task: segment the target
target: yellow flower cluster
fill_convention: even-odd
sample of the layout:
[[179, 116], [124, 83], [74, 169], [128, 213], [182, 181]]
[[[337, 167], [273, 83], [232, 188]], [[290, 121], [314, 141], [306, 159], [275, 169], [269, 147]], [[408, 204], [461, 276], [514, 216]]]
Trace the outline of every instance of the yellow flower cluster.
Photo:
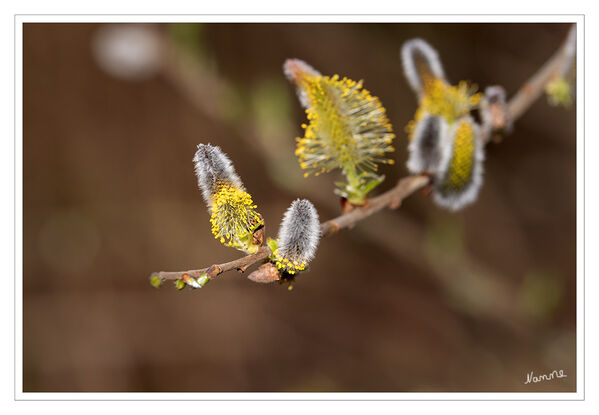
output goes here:
[[461, 80], [457, 86], [452, 86], [443, 80], [438, 78], [430, 78], [428, 77], [424, 79], [424, 93], [420, 101], [420, 105], [415, 115], [414, 120], [410, 121], [406, 127], [409, 140], [412, 140], [414, 131], [419, 120], [427, 113], [434, 116], [440, 116], [444, 118], [448, 124], [452, 124], [460, 118], [469, 114], [471, 110], [477, 106], [482, 97], [482, 93], [475, 93], [476, 88]]
[[302, 124], [305, 131], [304, 137], [298, 139], [296, 154], [299, 158], [300, 166], [308, 171], [305, 176], [314, 171], [316, 175], [341, 167], [346, 171], [373, 172], [377, 171], [377, 163], [393, 164], [393, 160], [386, 158], [384, 154], [395, 150], [391, 145], [394, 135], [385, 110], [378, 99], [362, 88], [362, 81], [356, 82], [347, 78], [340, 79], [338, 75], [326, 76], [305, 74], [301, 78], [299, 87], [305, 92], [308, 102], [307, 117], [310, 125]]
[[227, 183], [222, 183], [217, 186], [217, 191], [213, 194], [212, 205], [212, 213], [210, 221], [212, 225], [212, 232], [216, 239], [227, 246], [236, 248], [248, 253], [254, 253], [259, 249], [257, 245], [253, 244], [253, 235], [254, 231], [264, 224], [263, 220], [260, 214], [256, 212], [257, 206], [253, 204], [251, 196], [246, 192]]
[[287, 274], [293, 275], [298, 272], [304, 271], [306, 267], [306, 262], [299, 262], [296, 260], [291, 260], [283, 257], [279, 254], [277, 249], [274, 253], [274, 262], [278, 270], [288, 273]]

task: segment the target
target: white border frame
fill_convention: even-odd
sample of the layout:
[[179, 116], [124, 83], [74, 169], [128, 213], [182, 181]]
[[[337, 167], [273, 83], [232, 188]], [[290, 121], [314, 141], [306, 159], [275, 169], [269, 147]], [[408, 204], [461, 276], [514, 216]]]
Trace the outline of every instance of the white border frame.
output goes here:
[[[585, 294], [584, 287], [584, 149], [584, 119], [585, 107], [584, 84], [584, 58], [584, 15], [577, 14], [567, 15], [411, 15], [352, 14], [330, 15], [303, 14], [299, 15], [268, 14], [256, 15], [223, 15], [219, 14], [197, 15], [83, 15], [15, 15], [14, 25], [15, 43], [15, 100], [15, 293], [14, 300], [15, 322], [14, 400], [147, 400], [151, 401], [174, 400], [228, 400], [251, 401], [276, 400], [436, 400], [460, 401], [465, 400], [585, 400], [584, 343], [585, 338], [584, 327]], [[23, 23], [65, 23], [69, 22], [86, 23], [102, 22], [111, 23], [158, 23], [181, 22], [232, 23], [240, 22], [265, 23], [271, 22], [290, 23], [336, 23], [349, 22], [374, 23], [577, 23], [577, 112], [576, 117], [577, 139], [576, 154], [577, 158], [576, 213], [577, 231], [576, 235], [577, 247], [576, 257], [577, 277], [576, 294], [577, 336], [576, 347], [577, 367], [576, 380], [577, 392], [541, 393], [530, 392], [486, 393], [482, 392], [470, 393], [404, 393], [400, 392], [378, 393], [60, 393], [22, 392], [23, 378], [22, 331], [23, 315], [23, 265], [22, 238], [23, 217], [22, 208], [23, 169], [22, 58], [22, 35]]]

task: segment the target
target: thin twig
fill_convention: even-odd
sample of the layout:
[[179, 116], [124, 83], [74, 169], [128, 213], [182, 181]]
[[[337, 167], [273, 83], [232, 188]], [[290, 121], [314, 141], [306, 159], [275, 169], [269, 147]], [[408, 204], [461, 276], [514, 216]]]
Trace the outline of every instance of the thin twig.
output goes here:
[[509, 119], [513, 121], [521, 116], [532, 104], [537, 99], [542, 95], [546, 85], [557, 76], [564, 76], [571, 66], [574, 59], [576, 48], [576, 24], [571, 27], [566, 39], [558, 51], [525, 83], [521, 87], [508, 103], [507, 108], [507, 114]]
[[[563, 76], [570, 68], [575, 57], [576, 31], [576, 24], [572, 26], [565, 41], [555, 54], [525, 83], [507, 104], [505, 120], [512, 122], [519, 118], [542, 94], [547, 84], [557, 76]], [[407, 176], [400, 180], [395, 187], [380, 195], [368, 200], [367, 204], [321, 224], [321, 232], [323, 237], [329, 236], [341, 229], [350, 227], [361, 220], [385, 208], [397, 208], [402, 200], [429, 183], [429, 177], [423, 175]], [[155, 274], [164, 280], [174, 280], [181, 279], [185, 274], [196, 278], [206, 273], [211, 279], [225, 272], [233, 270], [245, 270], [252, 265], [265, 262], [272, 253], [269, 247], [265, 245], [260, 247], [257, 253], [250, 255], [225, 263], [201, 269], [176, 272], [167, 272], [163, 271]]]

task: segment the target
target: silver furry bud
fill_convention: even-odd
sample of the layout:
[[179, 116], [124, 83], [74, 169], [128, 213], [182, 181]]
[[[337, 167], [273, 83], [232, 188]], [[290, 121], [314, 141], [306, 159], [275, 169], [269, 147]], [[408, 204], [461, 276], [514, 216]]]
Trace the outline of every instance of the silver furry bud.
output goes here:
[[212, 210], [213, 196], [219, 185], [228, 184], [235, 188], [245, 191], [242, 181], [236, 173], [232, 163], [225, 153], [217, 146], [213, 146], [209, 144], [199, 144], [193, 160], [198, 181], [198, 187], [201, 189], [203, 197], [209, 209]]
[[299, 59], [287, 59], [283, 66], [284, 73], [290, 82], [292, 82], [296, 87], [298, 97], [303, 107], [308, 109], [309, 103], [309, 99], [302, 85], [302, 78], [306, 76], [317, 77], [321, 76], [321, 73], [305, 62]]
[[423, 95], [426, 78], [438, 78], [446, 81], [444, 71], [437, 51], [425, 41], [422, 39], [416, 38], [405, 42], [402, 47], [401, 54], [404, 72], [408, 82], [411, 87], [420, 98]]
[[498, 131], [510, 132], [512, 128], [512, 120], [509, 120], [507, 106], [507, 97], [505, 89], [500, 86], [490, 86], [485, 89], [484, 96], [480, 103], [480, 111], [483, 129], [486, 136], [488, 136]]
[[414, 131], [413, 136], [408, 147], [409, 153], [409, 158], [407, 162], [407, 167], [410, 172], [414, 174], [431, 173], [436, 173], [441, 157], [441, 138], [447, 134], [449, 126], [443, 117], [425, 114], [418, 122]]
[[297, 199], [293, 202], [286, 212], [280, 227], [278, 237], [278, 247], [274, 254], [277, 268], [290, 274], [294, 274], [305, 269], [306, 265], [313, 259], [317, 248], [320, 237], [320, 226], [318, 214], [316, 210], [310, 201]]

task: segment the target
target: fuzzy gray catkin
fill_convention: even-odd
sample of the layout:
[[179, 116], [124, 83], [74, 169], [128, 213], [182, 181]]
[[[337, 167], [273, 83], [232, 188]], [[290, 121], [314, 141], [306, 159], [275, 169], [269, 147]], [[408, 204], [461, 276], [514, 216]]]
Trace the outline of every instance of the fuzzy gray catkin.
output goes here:
[[299, 59], [287, 59], [282, 67], [285, 75], [289, 81], [296, 85], [296, 91], [301, 104], [304, 108], [308, 108], [310, 104], [308, 95], [305, 89], [301, 85], [299, 77], [309, 75], [307, 76], [317, 77], [321, 76], [321, 73], [305, 62]]
[[209, 144], [199, 144], [193, 160], [198, 181], [198, 187], [201, 189], [203, 197], [209, 209], [212, 210], [213, 196], [220, 185], [226, 184], [245, 192], [242, 181], [236, 173], [232, 163], [225, 153], [217, 146], [213, 146]]
[[401, 51], [401, 55], [404, 72], [409, 84], [416, 94], [420, 97], [424, 94], [425, 83], [435, 78], [445, 80], [445, 74], [437, 51], [422, 39], [416, 38], [405, 42], [402, 47]]
[[[441, 153], [442, 136], [447, 133], [448, 123], [443, 117], [425, 112], [417, 122], [412, 134], [408, 148], [409, 156], [407, 163], [408, 170], [415, 175], [425, 173], [432, 174], [437, 171]], [[426, 85], [436, 79], [445, 80], [445, 74], [437, 51], [422, 39], [415, 38], [405, 42], [402, 47], [401, 55], [404, 73], [409, 84], [420, 99], [424, 96]]]
[[298, 199], [293, 202], [285, 213], [279, 229], [278, 238], [278, 246], [274, 254], [275, 265], [278, 269], [292, 275], [305, 269], [307, 265], [314, 257], [320, 237], [320, 226], [318, 213], [310, 201], [303, 199]]
[[418, 122], [414, 130], [412, 139], [408, 147], [409, 156], [407, 163], [407, 167], [410, 172], [414, 174], [418, 174], [427, 173], [431, 174], [436, 172], [441, 158], [441, 140], [443, 136], [447, 135], [448, 126], [446, 121], [442, 117], [425, 114]]

